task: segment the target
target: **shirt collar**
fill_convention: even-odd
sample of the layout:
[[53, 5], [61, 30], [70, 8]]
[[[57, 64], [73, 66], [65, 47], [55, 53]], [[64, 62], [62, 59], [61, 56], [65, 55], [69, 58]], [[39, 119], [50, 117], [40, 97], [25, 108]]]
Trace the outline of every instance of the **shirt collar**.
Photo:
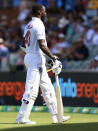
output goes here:
[[37, 17], [32, 17], [32, 20], [40, 20], [41, 22], [41, 19]]

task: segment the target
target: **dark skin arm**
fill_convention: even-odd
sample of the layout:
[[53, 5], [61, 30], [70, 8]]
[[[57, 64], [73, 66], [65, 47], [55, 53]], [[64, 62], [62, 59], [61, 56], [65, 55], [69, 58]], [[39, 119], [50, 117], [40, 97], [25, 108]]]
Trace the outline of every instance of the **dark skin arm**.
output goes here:
[[56, 59], [50, 51], [48, 47], [44, 44], [45, 42], [45, 40], [38, 40], [39, 46], [42, 51], [54, 61], [56, 60]]
[[[25, 39], [24, 38], [21, 40], [21, 46], [20, 46], [20, 49], [23, 53], [26, 54], [26, 52], [24, 52], [24, 50], [22, 48], [25, 48]], [[23, 47], [21, 48], [21, 47]]]
[[25, 47], [25, 39], [24, 37], [21, 41], [22, 44], [20, 45], [23, 47]]

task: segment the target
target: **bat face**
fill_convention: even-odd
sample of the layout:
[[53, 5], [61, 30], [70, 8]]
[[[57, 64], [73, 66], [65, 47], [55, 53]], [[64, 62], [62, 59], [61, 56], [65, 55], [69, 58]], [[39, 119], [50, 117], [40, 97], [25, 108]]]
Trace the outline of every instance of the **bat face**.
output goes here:
[[61, 96], [60, 87], [58, 85], [56, 88], [56, 94], [57, 100], [57, 104], [58, 118], [58, 122], [61, 123], [62, 123], [63, 115], [63, 105]]
[[63, 104], [61, 94], [60, 87], [59, 83], [58, 76], [54, 76], [56, 77], [56, 94], [57, 102], [57, 106], [58, 118], [58, 122], [61, 123], [62, 123], [63, 119]]

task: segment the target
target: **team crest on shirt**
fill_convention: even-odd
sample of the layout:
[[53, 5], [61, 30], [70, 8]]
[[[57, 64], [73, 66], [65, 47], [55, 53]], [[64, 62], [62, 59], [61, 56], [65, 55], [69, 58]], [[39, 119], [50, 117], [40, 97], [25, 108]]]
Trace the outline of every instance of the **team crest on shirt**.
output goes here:
[[30, 24], [30, 25], [27, 26], [27, 29], [30, 29], [34, 26]]

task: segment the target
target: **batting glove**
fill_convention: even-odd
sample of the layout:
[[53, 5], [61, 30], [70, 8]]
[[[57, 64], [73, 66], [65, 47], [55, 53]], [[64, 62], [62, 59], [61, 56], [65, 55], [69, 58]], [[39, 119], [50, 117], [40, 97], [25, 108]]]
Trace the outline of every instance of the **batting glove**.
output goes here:
[[62, 69], [62, 64], [59, 60], [55, 60], [57, 61], [53, 62], [52, 70], [54, 74], [55, 72], [55, 75], [61, 74], [60, 73]]

